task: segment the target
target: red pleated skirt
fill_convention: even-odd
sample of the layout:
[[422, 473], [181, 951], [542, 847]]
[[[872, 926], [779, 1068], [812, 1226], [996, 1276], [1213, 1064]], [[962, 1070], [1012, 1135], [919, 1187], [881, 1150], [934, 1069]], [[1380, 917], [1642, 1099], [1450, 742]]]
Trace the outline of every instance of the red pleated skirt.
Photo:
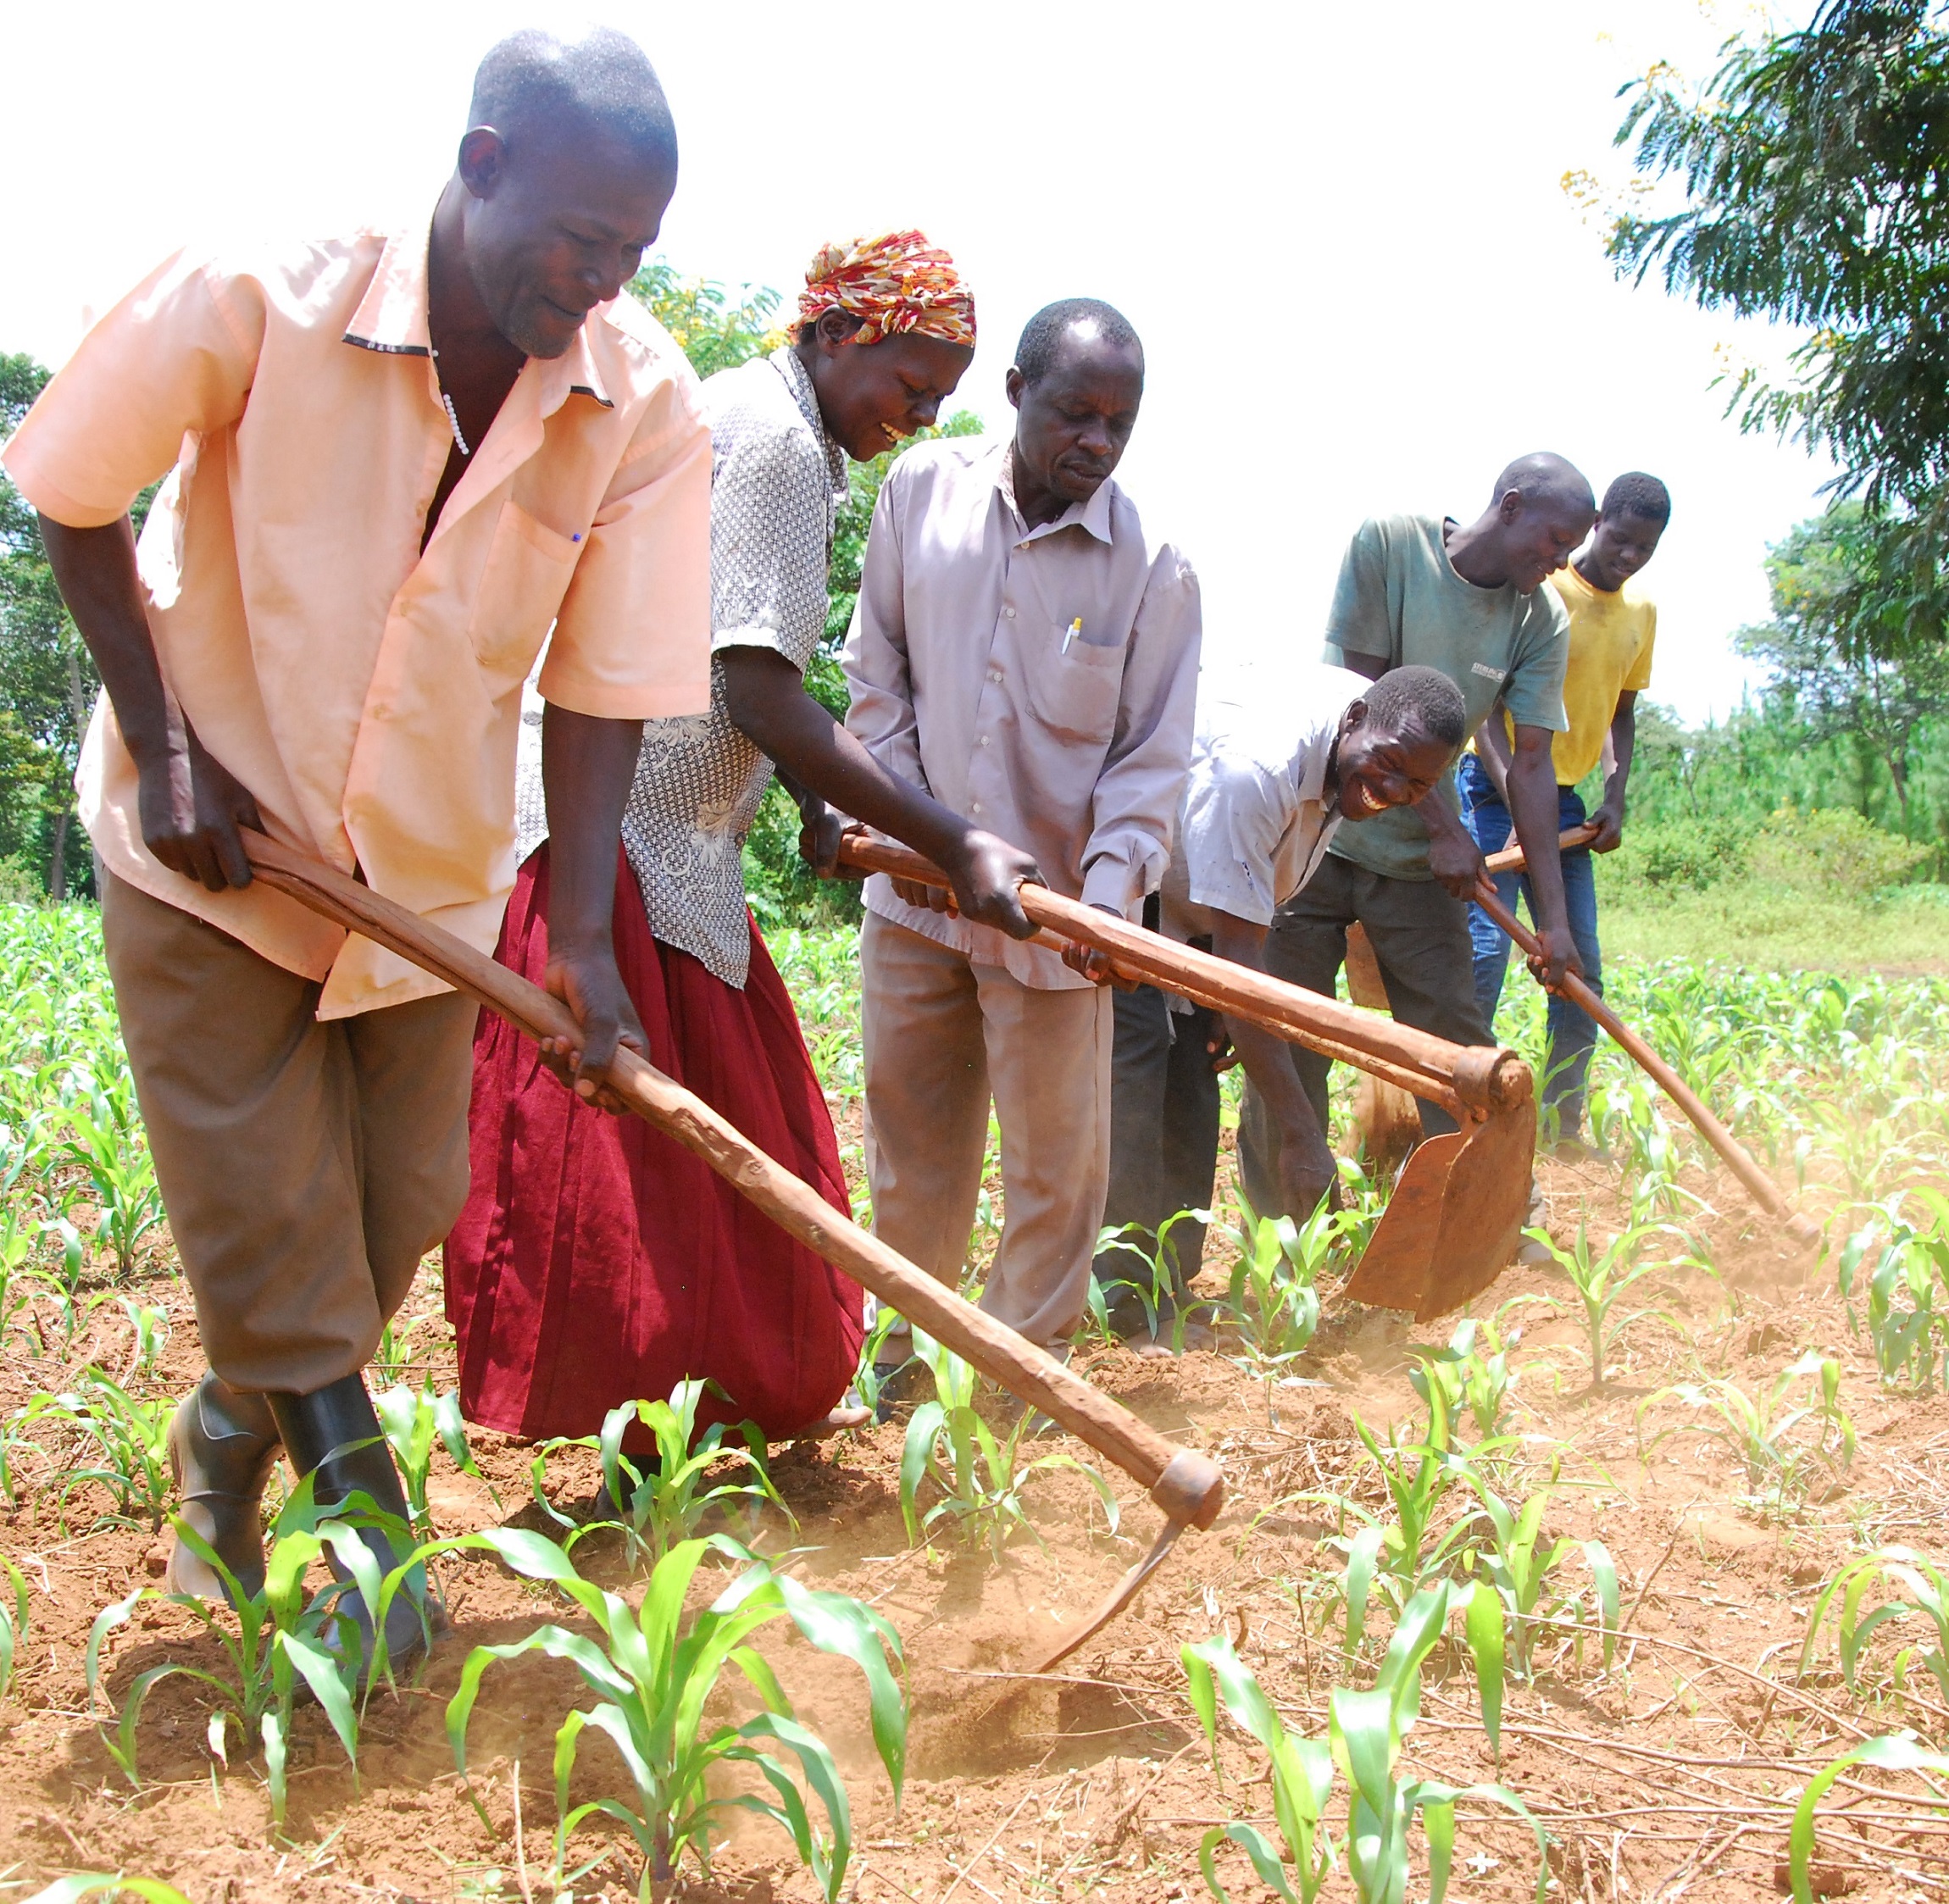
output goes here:
[[[705, 1395], [698, 1420], [753, 1421], [770, 1437], [784, 1436], [824, 1416], [845, 1394], [863, 1338], [861, 1290], [769, 1221], [693, 1155], [641, 1120], [589, 1107], [547, 1072], [534, 1044], [485, 1011], [476, 1038], [470, 1127], [472, 1193], [445, 1249], [446, 1306], [457, 1337], [462, 1410], [471, 1422], [527, 1438], [596, 1434], [609, 1408], [630, 1399], [663, 1399], [685, 1378], [712, 1378], [725, 1395]], [[843, 1213], [850, 1205], [832, 1124], [787, 991], [754, 925], [747, 986], [740, 992], [650, 933], [636, 882], [625, 859], [619, 874], [613, 935], [619, 968], [649, 1038], [651, 1062], [702, 1098]], [[496, 955], [503, 964], [540, 984], [547, 959], [548, 862], [545, 842], [520, 869]]]

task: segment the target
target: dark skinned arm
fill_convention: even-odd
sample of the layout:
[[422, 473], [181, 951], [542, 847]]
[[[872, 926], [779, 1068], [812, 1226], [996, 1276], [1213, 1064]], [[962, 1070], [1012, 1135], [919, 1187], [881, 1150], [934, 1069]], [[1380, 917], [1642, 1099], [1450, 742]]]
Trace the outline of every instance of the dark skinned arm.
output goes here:
[[[1278, 1145], [1275, 1175], [1287, 1215], [1302, 1223], [1337, 1185], [1337, 1168], [1312, 1104], [1292, 1063], [1290, 1046], [1269, 1030], [1247, 1019], [1228, 1016], [1224, 1021], [1237, 1057], [1269, 1114]], [[1212, 908], [1213, 955], [1257, 971], [1263, 971], [1267, 928], [1217, 908]]]
[[1508, 806], [1508, 776], [1513, 757], [1503, 708], [1498, 703], [1479, 730], [1475, 737], [1477, 754], [1500, 800]]
[[560, 1062], [580, 1095], [614, 1111], [624, 1107], [607, 1085], [606, 1073], [619, 1042], [647, 1057], [648, 1043], [616, 966], [612, 938], [620, 822], [641, 746], [641, 721], [592, 717], [550, 704], [543, 709], [542, 775], [550, 842], [549, 957], [543, 980], [547, 990], [569, 1004], [582, 1030], [580, 1052], [568, 1040], [544, 1040], [544, 1051]]
[[1607, 736], [1602, 758], [1604, 791], [1601, 803], [1589, 816], [1600, 827], [1590, 849], [1599, 853], [1614, 852], [1621, 843], [1626, 810], [1626, 790], [1635, 749], [1635, 710], [1638, 691], [1621, 691]]
[[[815, 871], [830, 877], [837, 844], [836, 817], [812, 809], [808, 795], [926, 855], [949, 876], [957, 908], [964, 917], [1024, 940], [1036, 930], [1023, 912], [1016, 888], [1024, 881], [1044, 884], [1032, 858], [993, 835], [974, 827], [924, 792], [884, 769], [852, 734], [805, 691], [798, 670], [774, 649], [733, 646], [720, 652], [727, 710], [733, 723], [777, 764], [781, 779], [800, 805]], [[902, 888], [923, 904], [943, 899], [936, 888]]]
[[74, 529], [41, 515], [41, 533], [57, 586], [96, 664], [138, 773], [140, 818], [145, 843], [161, 864], [214, 891], [250, 885], [253, 875], [237, 830], [262, 825], [253, 797], [201, 744], [163, 681], [138, 577], [132, 527], [128, 517], [99, 528]]

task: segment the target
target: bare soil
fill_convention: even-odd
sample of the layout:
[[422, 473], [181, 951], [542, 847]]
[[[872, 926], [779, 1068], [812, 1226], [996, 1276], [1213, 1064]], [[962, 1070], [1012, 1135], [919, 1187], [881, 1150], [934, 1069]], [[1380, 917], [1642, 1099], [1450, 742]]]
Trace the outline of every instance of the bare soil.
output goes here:
[[[1499, 1778], [1549, 1827], [1553, 1898], [1745, 1900], [1783, 1890], [1787, 1818], [1810, 1773], [1860, 1738], [1910, 1724], [1938, 1739], [1948, 1718], [1918, 1664], [1904, 1698], [1867, 1707], [1840, 1685], [1829, 1646], [1805, 1684], [1794, 1673], [1813, 1593], [1863, 1541], [1935, 1547], [1949, 1501], [1949, 1402], [1884, 1391], [1835, 1294], [1833, 1269], [1794, 1256], [1721, 1180], [1695, 1180], [1724, 1213], [1703, 1225], [1717, 1279], [1693, 1267], [1652, 1279], [1604, 1385], [1594, 1388], [1561, 1276], [1513, 1268], [1475, 1308], [1544, 1298], [1508, 1313], [1530, 1485], [1561, 1464], [1551, 1529], [1608, 1543], [1622, 1579], [1625, 1635], [1611, 1670], [1571, 1638], [1541, 1646], [1534, 1684], [1511, 1686], [1499, 1768], [1480, 1726], [1467, 1660], [1435, 1654], [1408, 1768], [1463, 1785]], [[1228, 1734], [1214, 1771], [1185, 1696], [1180, 1646], [1227, 1632], [1291, 1724], [1324, 1737], [1329, 1690], [1358, 1675], [1338, 1658], [1336, 1623], [1302, 1624], [1298, 1586], [1339, 1571], [1331, 1512], [1292, 1497], [1310, 1490], [1380, 1498], [1352, 1417], [1377, 1428], [1416, 1413], [1409, 1354], [1452, 1330], [1333, 1304], [1296, 1381], [1267, 1385], [1219, 1353], [1147, 1360], [1122, 1347], [1080, 1355], [1078, 1367], [1166, 1433], [1223, 1461], [1231, 1495], [1215, 1529], [1184, 1538], [1132, 1610], [1051, 1675], [1030, 1670], [1152, 1539], [1157, 1513], [1118, 1474], [1124, 1527], [1113, 1539], [1082, 1480], [1058, 1472], [1030, 1485], [1036, 1538], [1018, 1535], [1001, 1563], [946, 1535], [910, 1552], [897, 1505], [901, 1424], [775, 1452], [775, 1480], [799, 1522], [769, 1530], [803, 1577], [878, 1606], [904, 1637], [913, 1699], [908, 1783], [897, 1811], [871, 1750], [858, 1674], [791, 1639], [766, 1643], [803, 1717], [831, 1742], [851, 1785], [858, 1850], [850, 1886], [863, 1904], [1030, 1898], [1151, 1901], [1204, 1896], [1197, 1851], [1207, 1828], [1240, 1817], [1271, 1829], [1262, 1752]], [[214, 1700], [186, 1678], [158, 1685], [142, 1723], [140, 1792], [116, 1768], [86, 1708], [82, 1652], [95, 1613], [162, 1571], [163, 1547], [152, 1529], [93, 1524], [109, 1502], [91, 1485], [63, 1502], [42, 1484], [0, 1518], [0, 1541], [32, 1583], [31, 1625], [0, 1721], [0, 1872], [12, 1896], [76, 1868], [165, 1877], [200, 1904], [308, 1898], [549, 1898], [554, 1729], [587, 1696], [569, 1666], [536, 1657], [492, 1668], [471, 1745], [473, 1807], [456, 1777], [442, 1717], [470, 1646], [514, 1640], [564, 1607], [483, 1557], [441, 1568], [453, 1628], [414, 1686], [371, 1702], [356, 1779], [319, 1712], [297, 1715], [286, 1828], [274, 1835], [261, 1763], [232, 1735], [227, 1768], [205, 1742]], [[1809, 1346], [1839, 1355], [1860, 1445], [1851, 1471], [1786, 1518], [1741, 1506], [1744, 1480], [1718, 1443], [1680, 1432], [1639, 1453], [1637, 1411], [1671, 1380], [1724, 1374], [1756, 1393]], [[1872, 1773], [1837, 1790], [1820, 1827], [1820, 1888], [1865, 1898], [1935, 1897], [1949, 1886], [1949, 1822]], [[502, 1502], [436, 1457], [434, 1513], [443, 1533], [506, 1522], [546, 1526], [528, 1491], [529, 1450], [482, 1433], [475, 1449]], [[1520, 1900], [1534, 1894], [1535, 1854], [1528, 1830], [1489, 1806], [1463, 1804], [1452, 1898]], [[781, 1835], [749, 1819], [686, 1895], [755, 1904], [816, 1895]], [[169, 1658], [216, 1665], [215, 1647], [185, 1611], [148, 1601], [108, 1641], [103, 1684], [118, 1703], [137, 1674]], [[1554, 1231], [1614, 1233], [1624, 1219], [1614, 1176], [1596, 1166], [1540, 1165]], [[635, 1897], [639, 1865], [625, 1839], [605, 1826], [579, 1833], [577, 1899]], [[180, 1393], [200, 1370], [193, 1324], [164, 1245], [138, 1291], [169, 1308], [174, 1330], [158, 1379]], [[450, 1357], [431, 1265], [414, 1305], [415, 1356], [448, 1386]], [[0, 1378], [0, 1412], [63, 1382], [54, 1357], [12, 1357]], [[127, 1327], [111, 1302], [67, 1365], [126, 1355]], [[591, 1732], [575, 1789], [593, 1796], [621, 1769]], [[549, 1471], [558, 1502], [592, 1491], [593, 1463], [571, 1456]], [[1217, 1864], [1235, 1897], [1268, 1896], [1229, 1846]], [[597, 1577], [620, 1579], [619, 1552], [578, 1550]], [[1695, 1418], [1669, 1400], [1651, 1405], [1649, 1429]], [[1352, 1896], [1343, 1868], [1327, 1896]]]

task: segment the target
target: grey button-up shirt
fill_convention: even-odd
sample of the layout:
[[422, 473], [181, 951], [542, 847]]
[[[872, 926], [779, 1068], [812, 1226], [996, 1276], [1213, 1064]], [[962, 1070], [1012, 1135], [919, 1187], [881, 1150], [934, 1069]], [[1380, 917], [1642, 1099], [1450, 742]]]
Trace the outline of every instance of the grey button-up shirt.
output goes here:
[[[1147, 539], [1134, 504], [1113, 480], [1052, 523], [1030, 529], [1013, 501], [1007, 441], [946, 439], [916, 447], [896, 462], [880, 491], [863, 563], [862, 589], [843, 659], [852, 695], [847, 725], [883, 765], [969, 820], [1032, 853], [1052, 891], [1132, 916], [1163, 874], [1191, 747], [1202, 628], [1198, 580], [1174, 547]], [[961, 919], [908, 907], [880, 875], [867, 882], [865, 904], [876, 913], [1045, 990], [1088, 984], [1055, 953]]]

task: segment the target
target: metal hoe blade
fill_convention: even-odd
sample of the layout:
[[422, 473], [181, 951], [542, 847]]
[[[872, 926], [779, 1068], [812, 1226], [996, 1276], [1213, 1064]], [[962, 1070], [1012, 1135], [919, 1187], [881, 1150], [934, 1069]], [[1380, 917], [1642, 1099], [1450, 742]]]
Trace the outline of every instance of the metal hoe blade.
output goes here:
[[1343, 1292], [1346, 1298], [1377, 1307], [1410, 1311], [1422, 1323], [1456, 1309], [1493, 1283], [1511, 1257], [1529, 1202], [1535, 1132], [1535, 1106], [1527, 1100], [1461, 1132], [1427, 1139], [1412, 1153], [1359, 1264]]

